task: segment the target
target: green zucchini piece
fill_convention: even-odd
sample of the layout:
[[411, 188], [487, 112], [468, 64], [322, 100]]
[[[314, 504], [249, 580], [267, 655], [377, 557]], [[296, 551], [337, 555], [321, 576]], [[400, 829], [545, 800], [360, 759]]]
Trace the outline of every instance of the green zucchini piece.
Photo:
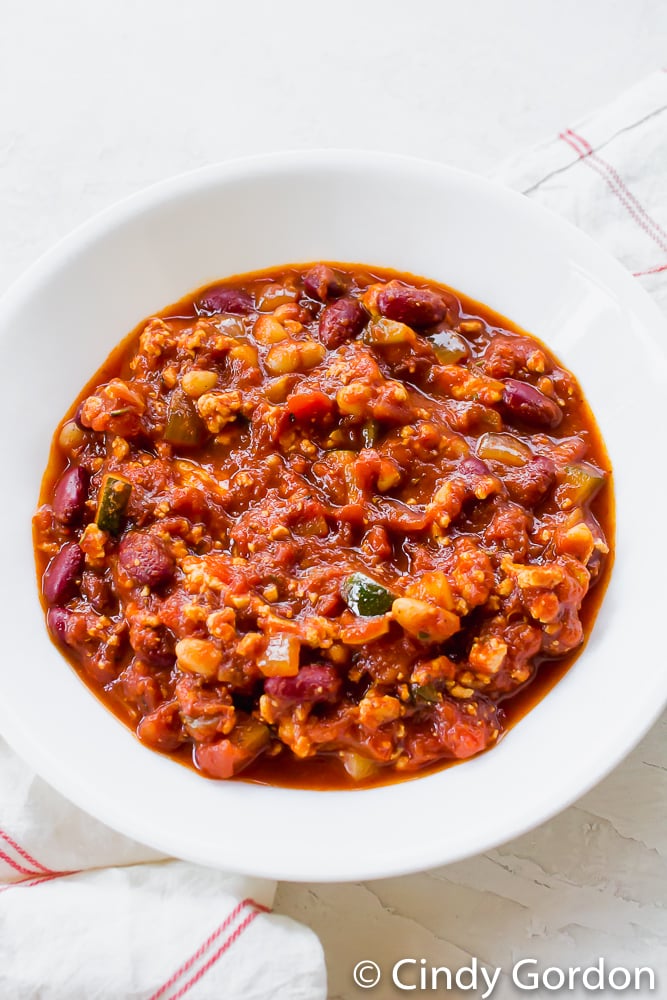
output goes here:
[[204, 442], [206, 435], [206, 428], [197, 411], [193, 402], [183, 393], [177, 390], [172, 393], [168, 406], [164, 438], [170, 444], [188, 447], [197, 447]]
[[562, 509], [566, 510], [576, 506], [581, 506], [589, 502], [601, 488], [607, 478], [604, 472], [591, 464], [583, 462], [570, 464], [566, 466], [555, 495], [557, 501]]
[[100, 529], [114, 535], [120, 534], [123, 519], [129, 500], [132, 489], [131, 483], [122, 477], [110, 474], [104, 476], [99, 494], [95, 522]]
[[395, 596], [383, 586], [363, 573], [354, 573], [345, 580], [341, 589], [342, 596], [350, 609], [354, 614], [365, 617], [383, 615], [391, 609]]
[[432, 334], [429, 338], [437, 357], [441, 364], [454, 364], [463, 359], [469, 356], [470, 352], [465, 340], [458, 334], [454, 331], [445, 329]]
[[441, 701], [441, 695], [437, 688], [432, 684], [427, 684], [425, 685], [421, 685], [413, 686], [412, 691], [415, 700], [431, 703], [436, 703]]
[[371, 320], [362, 336], [363, 341], [370, 344], [389, 345], [411, 343], [416, 341], [415, 331], [404, 323], [381, 317], [375, 320]]

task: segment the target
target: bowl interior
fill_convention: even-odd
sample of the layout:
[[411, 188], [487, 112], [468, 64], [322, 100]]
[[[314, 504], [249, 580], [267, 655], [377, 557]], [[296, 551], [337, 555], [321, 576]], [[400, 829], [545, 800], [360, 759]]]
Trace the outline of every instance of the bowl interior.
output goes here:
[[[667, 676], [649, 638], [660, 611], [667, 544], [660, 528], [667, 473], [647, 452], [654, 428], [660, 427], [667, 379], [666, 326], [652, 303], [622, 268], [575, 230], [515, 194], [454, 170], [401, 158], [332, 152], [276, 156], [210, 168], [153, 188], [93, 220], [35, 265], [10, 291], [0, 306], [0, 333], [5, 369], [0, 446], [6, 476], [0, 504], [5, 530], [0, 610], [4, 649], [0, 665], [0, 727], [12, 744], [56, 788], [109, 825], [158, 849], [206, 864], [259, 875], [301, 880], [369, 878], [415, 870], [469, 855], [516, 835], [562, 808], [606, 773], [641, 736], [666, 699]], [[35, 580], [30, 523], [54, 427], [74, 397], [120, 339], [141, 319], [209, 280], [267, 266], [326, 258], [388, 266], [443, 281], [505, 314], [546, 342], [577, 375], [599, 421], [614, 466], [617, 509], [616, 565], [587, 650], [556, 688], [489, 754], [424, 778], [367, 791], [322, 793], [208, 781], [144, 748], [89, 692], [50, 643], [43, 625]]]

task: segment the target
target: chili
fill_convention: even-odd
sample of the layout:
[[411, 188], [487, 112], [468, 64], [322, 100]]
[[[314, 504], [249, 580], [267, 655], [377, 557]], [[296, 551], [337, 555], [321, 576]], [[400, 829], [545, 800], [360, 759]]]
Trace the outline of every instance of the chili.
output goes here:
[[56, 432], [34, 523], [36, 555], [48, 625], [54, 640], [102, 700], [151, 748], [194, 763], [208, 777], [325, 787], [380, 784], [486, 751], [568, 668], [590, 630], [612, 559], [613, 501], [606, 450], [578, 382], [544, 345], [495, 313], [442, 285], [377, 268], [320, 263], [279, 268], [210, 285], [139, 325], [90, 383]]

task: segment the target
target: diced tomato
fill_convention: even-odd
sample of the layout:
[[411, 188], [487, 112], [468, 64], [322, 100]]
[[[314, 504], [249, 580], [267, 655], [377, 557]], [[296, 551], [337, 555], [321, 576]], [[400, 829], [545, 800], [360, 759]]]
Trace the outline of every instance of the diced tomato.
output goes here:
[[321, 391], [312, 390], [305, 392], [298, 392], [291, 395], [287, 400], [286, 406], [289, 413], [298, 420], [302, 421], [322, 419], [331, 413], [334, 405], [331, 399]]

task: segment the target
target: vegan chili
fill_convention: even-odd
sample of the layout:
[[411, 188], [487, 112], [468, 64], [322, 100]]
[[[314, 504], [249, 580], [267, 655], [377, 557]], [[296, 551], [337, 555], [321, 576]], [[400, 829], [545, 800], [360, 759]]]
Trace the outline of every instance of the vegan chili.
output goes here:
[[319, 263], [275, 269], [208, 286], [140, 325], [97, 374], [56, 433], [34, 523], [37, 560], [49, 633], [96, 692], [153, 749], [192, 761], [206, 776], [332, 787], [389, 781], [493, 747], [525, 701], [536, 675], [554, 680], [582, 647], [598, 604], [588, 591], [608, 573], [612, 522], [610, 468], [599, 432], [578, 383], [545, 346], [484, 307], [439, 284], [380, 269]]

